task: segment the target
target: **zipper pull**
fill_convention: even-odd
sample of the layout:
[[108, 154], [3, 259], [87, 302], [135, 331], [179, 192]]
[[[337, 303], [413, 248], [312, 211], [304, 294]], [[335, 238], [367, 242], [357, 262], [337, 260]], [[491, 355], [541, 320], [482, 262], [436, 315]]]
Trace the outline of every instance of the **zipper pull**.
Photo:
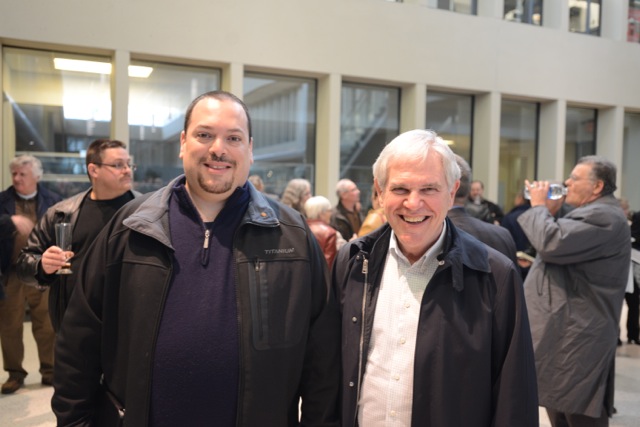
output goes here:
[[207, 228], [205, 231], [204, 243], [203, 247], [204, 249], [208, 249], [209, 245], [210, 230]]
[[366, 257], [363, 262], [362, 271], [363, 274], [368, 274], [368, 260]]

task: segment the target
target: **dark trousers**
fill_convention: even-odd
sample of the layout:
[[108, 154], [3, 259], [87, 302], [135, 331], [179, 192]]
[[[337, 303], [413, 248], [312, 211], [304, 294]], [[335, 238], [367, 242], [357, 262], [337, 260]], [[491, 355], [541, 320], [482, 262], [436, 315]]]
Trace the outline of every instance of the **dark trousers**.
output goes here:
[[609, 419], [606, 412], [603, 407], [602, 414], [599, 418], [595, 418], [580, 414], [570, 414], [559, 412], [549, 408], [546, 408], [552, 427], [609, 427]]
[[638, 343], [640, 330], [640, 290], [637, 282], [634, 281], [634, 291], [633, 294], [625, 293], [625, 298], [628, 308], [626, 327], [627, 327], [627, 340], [634, 340]]

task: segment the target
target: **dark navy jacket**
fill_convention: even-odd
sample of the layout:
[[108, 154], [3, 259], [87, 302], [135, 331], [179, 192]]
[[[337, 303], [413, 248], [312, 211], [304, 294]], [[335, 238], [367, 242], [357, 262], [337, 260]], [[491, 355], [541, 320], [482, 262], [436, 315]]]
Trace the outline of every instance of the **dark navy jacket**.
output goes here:
[[[513, 263], [503, 255], [457, 228], [447, 219], [447, 230], [437, 270], [428, 284], [422, 300], [415, 354], [412, 418], [412, 426], [449, 427], [537, 427], [539, 422], [536, 378], [531, 336], [520, 275]], [[357, 425], [357, 399], [366, 367], [378, 292], [390, 241], [391, 228], [387, 225], [344, 246], [340, 251], [334, 265], [332, 283], [341, 307], [343, 344], [342, 427]]]

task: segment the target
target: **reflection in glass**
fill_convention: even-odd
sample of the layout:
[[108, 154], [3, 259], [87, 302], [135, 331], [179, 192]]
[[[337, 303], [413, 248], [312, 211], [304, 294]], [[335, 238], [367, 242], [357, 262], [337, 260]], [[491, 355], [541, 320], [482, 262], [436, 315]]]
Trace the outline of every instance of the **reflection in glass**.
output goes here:
[[504, 0], [504, 19], [508, 21], [526, 23], [540, 26], [542, 23], [542, 0]]
[[576, 163], [583, 156], [595, 154], [596, 142], [596, 134], [597, 110], [592, 109], [568, 107], [566, 117], [565, 150], [564, 178], [568, 177]]
[[514, 200], [516, 196], [523, 188], [525, 179], [536, 179], [536, 158], [538, 135], [539, 111], [539, 103], [503, 100], [501, 108], [500, 148], [499, 169], [499, 198], [498, 203], [506, 213], [514, 206]]
[[569, 30], [573, 32], [583, 33], [600, 36], [601, 0], [569, 0]]
[[626, 113], [624, 119], [623, 150], [623, 160], [622, 169], [625, 173], [621, 175], [621, 196], [628, 199], [632, 210], [636, 211], [640, 211], [640, 192], [637, 188], [640, 177], [640, 168], [638, 168], [638, 159], [640, 159], [640, 113]]
[[628, 15], [628, 32], [627, 41], [636, 43], [640, 42], [640, 0], [629, 0]]
[[311, 79], [247, 72], [244, 77], [244, 100], [251, 113], [252, 122], [254, 163], [251, 169], [251, 174], [257, 174], [263, 179], [266, 193], [281, 195], [289, 180], [296, 178], [304, 178], [311, 182], [313, 193], [315, 175], [316, 117], [316, 81]]
[[55, 68], [54, 61], [59, 58], [85, 61], [89, 63], [109, 63], [109, 58], [51, 51], [11, 48], [3, 48], [3, 116], [8, 118], [4, 132], [5, 145], [15, 144], [16, 155], [27, 153], [35, 155], [42, 161], [44, 170], [43, 185], [66, 197], [88, 188], [89, 184], [84, 161], [86, 149], [94, 139], [109, 137], [111, 120], [110, 69], [98, 72], [89, 70], [75, 71]]
[[471, 165], [473, 107], [474, 97], [470, 95], [455, 94], [431, 91], [427, 91], [427, 96], [426, 119], [426, 128], [434, 130], [446, 141], [454, 152], [462, 157]]
[[347, 178], [355, 182], [361, 192], [361, 200], [363, 208], [369, 206], [371, 185], [373, 181], [372, 174], [372, 166], [384, 146], [399, 134], [399, 114], [400, 90], [396, 88], [350, 83], [343, 83], [342, 89], [341, 106], [340, 174], [340, 178]]
[[462, 13], [466, 14], [475, 15], [477, 14], [477, 0], [427, 0], [427, 6], [433, 8], [453, 11], [458, 13]]
[[151, 73], [145, 78], [129, 75], [129, 93], [128, 120], [130, 141], [128, 145], [132, 160], [137, 164], [138, 169], [134, 175], [134, 188], [143, 193], [157, 189], [183, 172], [182, 162], [179, 157], [180, 141], [180, 134], [183, 129], [185, 110], [192, 100], [203, 93], [220, 88], [220, 71], [215, 69], [142, 61], [131, 61], [132, 66], [151, 68]]

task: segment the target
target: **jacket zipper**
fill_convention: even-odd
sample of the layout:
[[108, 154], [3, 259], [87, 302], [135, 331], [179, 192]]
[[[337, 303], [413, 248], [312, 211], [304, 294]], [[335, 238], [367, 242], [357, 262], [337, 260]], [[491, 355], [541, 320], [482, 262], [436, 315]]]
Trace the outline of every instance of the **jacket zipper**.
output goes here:
[[363, 352], [364, 348], [365, 319], [366, 302], [368, 287], [368, 259], [364, 257], [362, 268], [362, 272], [365, 276], [364, 285], [361, 308], [361, 326], [359, 348], [359, 354], [357, 378], [356, 405], [355, 417], [353, 425], [357, 425], [357, 419], [359, 399], [361, 391], [361, 386], [363, 374], [362, 373], [362, 368], [364, 356]]
[[205, 225], [205, 229], [203, 247], [201, 263], [203, 266], [208, 264], [208, 252], [210, 236], [210, 230]]

